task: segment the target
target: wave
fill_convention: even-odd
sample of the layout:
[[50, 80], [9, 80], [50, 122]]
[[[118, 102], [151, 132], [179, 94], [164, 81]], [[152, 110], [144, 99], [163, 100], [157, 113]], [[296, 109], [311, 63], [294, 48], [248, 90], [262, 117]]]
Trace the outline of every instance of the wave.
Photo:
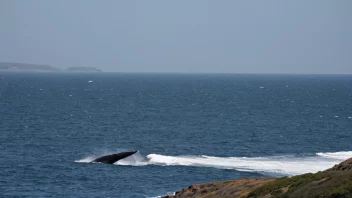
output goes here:
[[[351, 157], [352, 157], [352, 151], [345, 151], [341, 152], [316, 153], [314, 156], [296, 157], [298, 156], [280, 156], [258, 157], [218, 157], [202, 155], [200, 156], [173, 156], [154, 154], [150, 154], [145, 157], [138, 153], [115, 163], [117, 165], [140, 166], [152, 165], [169, 166], [185, 166], [208, 167], [223, 169], [233, 169], [238, 171], [253, 172], [269, 175], [285, 175], [290, 176], [307, 173], [313, 173], [327, 169]], [[77, 162], [90, 162], [96, 158], [95, 156], [91, 156], [75, 161]]]
[[317, 155], [325, 158], [329, 158], [341, 160], [345, 160], [351, 157], [352, 157], [352, 151], [344, 151], [340, 152], [331, 152], [321, 153], [317, 153]]

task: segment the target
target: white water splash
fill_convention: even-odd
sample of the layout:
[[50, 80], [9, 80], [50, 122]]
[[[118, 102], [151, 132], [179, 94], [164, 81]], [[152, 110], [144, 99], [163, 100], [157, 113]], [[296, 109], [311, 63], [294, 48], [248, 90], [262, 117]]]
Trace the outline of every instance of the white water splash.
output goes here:
[[75, 160], [75, 162], [82, 163], [89, 163], [93, 161], [93, 160], [97, 158], [96, 156], [89, 156], [82, 159], [78, 160]]
[[294, 175], [311, 172], [317, 172], [329, 168], [334, 164], [340, 162], [337, 160], [333, 160], [319, 159], [315, 157], [305, 158], [289, 158], [291, 157], [284, 158], [268, 157], [250, 158], [232, 157], [226, 158], [214, 157], [202, 156], [198, 157], [194, 156], [189, 156], [175, 157], [152, 154], [147, 156], [149, 160], [149, 164], [162, 165], [168, 165], [194, 166], [201, 167], [211, 167], [225, 169], [234, 169], [239, 171], [252, 172], [267, 173], [271, 173], [283, 175]]
[[[208, 167], [223, 169], [233, 169], [238, 171], [255, 172], [271, 175], [288, 175], [290, 176], [307, 173], [313, 173], [325, 170], [351, 157], [352, 157], [352, 151], [345, 151], [343, 152], [317, 153], [316, 156], [299, 157], [289, 156], [253, 157], [216, 157], [201, 155], [203, 156], [171, 156], [155, 154], [150, 154], [146, 156], [146, 159], [139, 153], [118, 161], [114, 165], [141, 166], [151, 165], [170, 166], [185, 166]], [[91, 156], [75, 161], [76, 162], [81, 162], [85, 163], [90, 162], [100, 156]]]
[[352, 157], [352, 151], [344, 151], [340, 152], [331, 152], [321, 153], [317, 153], [317, 155], [322, 157], [327, 158], [335, 159], [341, 161], [345, 160]]
[[174, 196], [175, 194], [175, 192], [168, 192], [167, 194], [159, 196], [153, 197], [148, 197], [151, 198], [161, 198], [169, 195], [170, 196]]
[[118, 161], [113, 164], [117, 165], [121, 165], [138, 166], [143, 166], [148, 165], [148, 161], [145, 160], [142, 155], [138, 152], [139, 153], [136, 153], [128, 157]]

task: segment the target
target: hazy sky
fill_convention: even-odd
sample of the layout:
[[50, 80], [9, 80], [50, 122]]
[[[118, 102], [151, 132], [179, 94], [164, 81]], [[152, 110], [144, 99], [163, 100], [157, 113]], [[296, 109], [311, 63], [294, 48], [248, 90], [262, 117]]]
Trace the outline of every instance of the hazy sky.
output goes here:
[[58, 0], [54, 1], [40, 0], [0, 0], [0, 61], [4, 61], [46, 64], [63, 68], [71, 66], [92, 66], [108, 71], [139, 72], [178, 72], [265, 73], [352, 73], [352, 0], [294, 0], [290, 1], [278, 0], [237, 1], [233, 0], [179, 0], [175, 1], [159, 0], [122, 1], [114, 0], [95, 1], [89, 0]]

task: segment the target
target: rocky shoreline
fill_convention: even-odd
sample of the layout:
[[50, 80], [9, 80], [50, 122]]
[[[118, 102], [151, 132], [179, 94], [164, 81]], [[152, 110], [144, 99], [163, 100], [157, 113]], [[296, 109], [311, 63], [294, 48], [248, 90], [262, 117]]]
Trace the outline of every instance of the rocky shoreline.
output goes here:
[[331, 168], [314, 174], [310, 173], [292, 177], [272, 178], [250, 179], [243, 179], [220, 182], [214, 182], [203, 184], [195, 184], [176, 192], [175, 195], [167, 195], [162, 198], [191, 198], [195, 197], [208, 198], [226, 197], [252, 198], [256, 197], [265, 198], [288, 197], [296, 198], [311, 197], [338, 198], [348, 198], [352, 197], [352, 158], [351, 158], [339, 164], [338, 164]]

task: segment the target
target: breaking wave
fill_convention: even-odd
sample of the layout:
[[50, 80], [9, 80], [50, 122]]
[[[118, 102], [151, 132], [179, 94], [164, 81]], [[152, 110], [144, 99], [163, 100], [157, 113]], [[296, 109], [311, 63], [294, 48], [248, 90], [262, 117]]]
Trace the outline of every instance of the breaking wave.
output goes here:
[[[233, 169], [238, 171], [255, 172], [270, 175], [287, 175], [289, 176], [307, 173], [313, 173], [330, 168], [334, 165], [352, 157], [352, 151], [341, 152], [318, 153], [313, 156], [298, 157], [292, 156], [250, 157], [218, 157], [202, 155], [203, 156], [171, 156], [155, 154], [150, 154], [145, 157], [138, 153], [115, 163], [117, 165], [142, 166], [150, 165], [171, 166], [185, 166], [208, 167], [223, 169]], [[75, 161], [76, 162], [90, 162], [99, 156], [91, 156]]]
[[342, 152], [331, 152], [321, 153], [317, 153], [317, 155], [325, 158], [330, 158], [340, 160], [345, 160], [351, 157], [352, 157], [352, 151], [346, 151]]

